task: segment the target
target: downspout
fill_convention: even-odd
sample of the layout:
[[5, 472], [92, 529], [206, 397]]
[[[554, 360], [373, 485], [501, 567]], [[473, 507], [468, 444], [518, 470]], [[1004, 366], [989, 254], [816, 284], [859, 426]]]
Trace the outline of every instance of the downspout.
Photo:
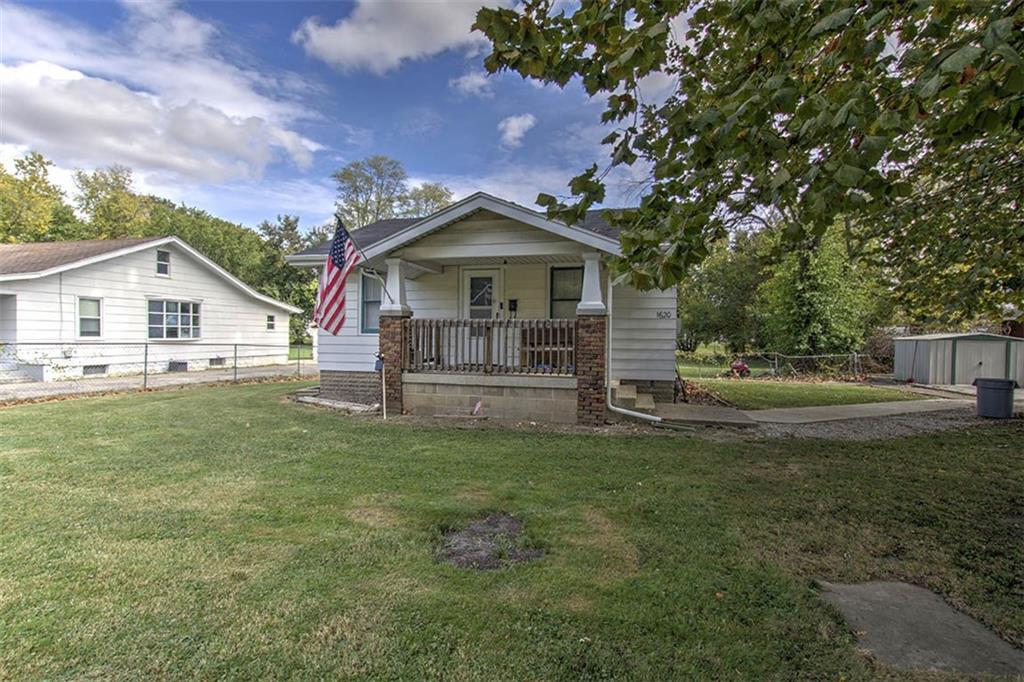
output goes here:
[[660, 417], [616, 406], [612, 402], [611, 371], [613, 327], [613, 308], [612, 304], [613, 282], [609, 275], [607, 289], [607, 316], [608, 320], [607, 337], [607, 354], [605, 379], [606, 383], [606, 403], [609, 410], [622, 415], [656, 424], [664, 421]]

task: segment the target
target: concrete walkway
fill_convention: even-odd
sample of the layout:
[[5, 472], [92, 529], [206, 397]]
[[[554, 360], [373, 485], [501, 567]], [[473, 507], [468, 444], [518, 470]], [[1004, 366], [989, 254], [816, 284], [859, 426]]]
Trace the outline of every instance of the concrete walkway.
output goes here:
[[842, 420], [881, 417], [956, 409], [974, 406], [974, 399], [929, 399], [844, 405], [785, 408], [747, 411], [743, 413], [753, 420], [761, 423], [804, 424]]
[[745, 413], [733, 407], [701, 405], [685, 403], [656, 403], [654, 414], [671, 423], [689, 425], [717, 425], [739, 427], [751, 427], [756, 426], [757, 422]]
[[[140, 374], [122, 377], [101, 377], [68, 381], [46, 382], [32, 382], [0, 384], [0, 404], [5, 403], [48, 398], [141, 390], [143, 386], [143, 378]], [[233, 381], [235, 377], [233, 369], [225, 369], [153, 374], [148, 377], [148, 388], [153, 389]], [[301, 368], [295, 363], [238, 368], [237, 377], [239, 381], [279, 377], [296, 377], [315, 378], [319, 375], [315, 361], [303, 360]]]

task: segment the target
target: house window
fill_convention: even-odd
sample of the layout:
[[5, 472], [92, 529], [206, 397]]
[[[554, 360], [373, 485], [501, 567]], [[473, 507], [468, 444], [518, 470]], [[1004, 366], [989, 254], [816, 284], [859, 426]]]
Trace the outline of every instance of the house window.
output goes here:
[[550, 315], [552, 319], [576, 319], [576, 308], [581, 299], [583, 271], [582, 267], [560, 267], [551, 269], [550, 286]]
[[97, 298], [78, 298], [79, 337], [101, 337], [101, 300]]
[[161, 250], [156, 251], [157, 258], [156, 271], [158, 275], [169, 276], [170, 270], [170, 261], [171, 255], [169, 251]]
[[166, 300], [149, 300], [148, 305], [148, 339], [200, 339], [200, 311], [201, 307], [200, 303]]
[[275, 330], [275, 315], [267, 315], [266, 320], [266, 330]]
[[361, 333], [379, 333], [379, 320], [382, 297], [382, 287], [380, 282], [376, 279], [363, 274], [361, 290]]

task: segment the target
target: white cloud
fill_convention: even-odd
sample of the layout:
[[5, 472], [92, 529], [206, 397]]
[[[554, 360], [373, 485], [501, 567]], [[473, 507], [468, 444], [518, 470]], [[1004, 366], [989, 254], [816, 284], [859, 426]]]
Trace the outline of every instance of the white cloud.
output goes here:
[[32, 146], [62, 162], [83, 165], [118, 163], [138, 168], [171, 172], [190, 179], [219, 182], [242, 177], [258, 177], [279, 154], [288, 157], [301, 168], [308, 168], [319, 146], [295, 133], [256, 117], [230, 117], [220, 110], [192, 100], [184, 105], [169, 105], [156, 96], [131, 89], [115, 81], [93, 77], [46, 62], [30, 62], [11, 67], [0, 65], [0, 77], [6, 91], [2, 141]]
[[5, 105], [0, 142], [32, 146], [61, 164], [91, 167], [123, 162], [142, 174], [149, 172], [177, 175], [188, 181], [218, 181], [259, 176], [269, 164], [283, 158], [304, 169], [321, 146], [294, 131], [294, 122], [310, 116], [301, 99], [318, 87], [294, 73], [266, 74], [237, 64], [244, 59], [235, 46], [231, 61], [218, 50], [219, 30], [166, 2], [143, 1], [126, 4], [127, 20], [104, 34], [47, 13], [10, 3], [5, 4], [3, 19], [3, 76]]
[[358, 0], [350, 16], [331, 24], [322, 24], [316, 16], [306, 19], [293, 34], [293, 41], [302, 46], [308, 54], [342, 70], [366, 70], [379, 75], [399, 67], [403, 61], [427, 58], [453, 48], [478, 49], [487, 41], [481, 34], [470, 31], [481, 3], [464, 0], [440, 0], [401, 2], [381, 2], [373, 0]]
[[483, 71], [470, 71], [463, 75], [449, 80], [449, 87], [461, 94], [467, 96], [488, 97], [492, 97], [494, 93], [492, 87], [493, 81], [489, 79], [487, 73]]
[[501, 141], [502, 145], [509, 148], [513, 148], [521, 146], [525, 134], [536, 125], [537, 119], [533, 114], [527, 113], [508, 117], [500, 121], [497, 127], [501, 135]]

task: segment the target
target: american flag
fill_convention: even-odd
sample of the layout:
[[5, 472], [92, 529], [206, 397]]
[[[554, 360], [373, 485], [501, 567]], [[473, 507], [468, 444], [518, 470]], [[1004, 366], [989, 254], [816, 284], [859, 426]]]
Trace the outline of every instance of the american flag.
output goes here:
[[319, 282], [313, 318], [318, 327], [336, 336], [343, 326], [346, 318], [345, 305], [345, 290], [347, 277], [359, 259], [359, 255], [351, 238], [340, 219], [338, 219], [336, 232]]

